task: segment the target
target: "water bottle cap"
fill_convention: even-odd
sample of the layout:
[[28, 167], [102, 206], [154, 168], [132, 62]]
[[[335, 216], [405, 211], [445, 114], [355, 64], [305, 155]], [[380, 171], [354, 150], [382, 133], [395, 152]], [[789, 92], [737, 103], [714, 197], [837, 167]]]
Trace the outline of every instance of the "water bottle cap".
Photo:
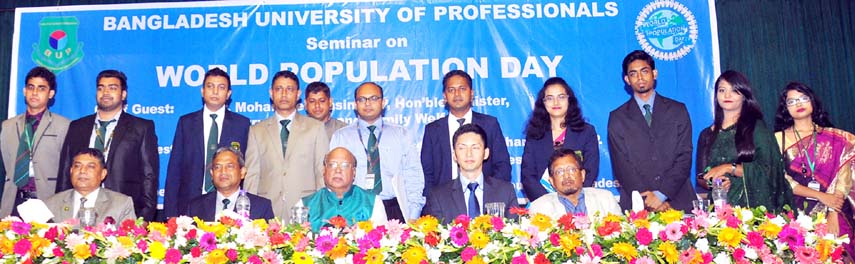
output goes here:
[[714, 180], [715, 185], [722, 185], [722, 179], [720, 178], [718, 178]]

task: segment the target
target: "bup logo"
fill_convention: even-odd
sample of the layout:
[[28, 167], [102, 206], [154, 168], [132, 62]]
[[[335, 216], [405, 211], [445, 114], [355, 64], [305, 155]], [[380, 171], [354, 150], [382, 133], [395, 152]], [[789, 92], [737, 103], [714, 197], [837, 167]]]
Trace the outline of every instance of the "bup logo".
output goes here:
[[647, 4], [638, 15], [635, 25], [635, 30], [636, 36], [643, 50], [655, 58], [663, 60], [676, 60], [681, 58], [688, 54], [694, 47], [697, 41], [698, 35], [698, 27], [696, 19], [690, 10], [680, 3], [672, 0], [659, 0]]
[[83, 43], [78, 41], [77, 35], [79, 23], [76, 17], [45, 17], [39, 23], [40, 29], [39, 42], [32, 45], [33, 49], [32, 58], [35, 63], [57, 73], [67, 70], [82, 60], [83, 54], [82, 48]]

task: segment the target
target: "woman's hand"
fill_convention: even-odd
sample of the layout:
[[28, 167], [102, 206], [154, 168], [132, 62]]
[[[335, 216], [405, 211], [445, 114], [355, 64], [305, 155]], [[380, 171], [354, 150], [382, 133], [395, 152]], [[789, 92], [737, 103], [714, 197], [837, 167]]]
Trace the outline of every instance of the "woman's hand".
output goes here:
[[839, 212], [841, 210], [844, 203], [844, 196], [841, 194], [835, 194], [821, 193], [817, 198], [821, 203], [834, 210]]
[[730, 181], [726, 174], [732, 171], [732, 164], [721, 164], [710, 169], [703, 177], [706, 180], [710, 181], [714, 181], [718, 179], [721, 179], [724, 187], [729, 189], [730, 185]]

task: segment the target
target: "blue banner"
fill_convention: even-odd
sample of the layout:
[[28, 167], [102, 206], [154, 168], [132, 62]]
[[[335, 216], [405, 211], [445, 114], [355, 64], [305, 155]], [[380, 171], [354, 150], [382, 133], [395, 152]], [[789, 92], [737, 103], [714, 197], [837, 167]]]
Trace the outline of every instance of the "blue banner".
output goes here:
[[360, 82], [373, 81], [383, 86], [387, 102], [385, 120], [403, 125], [421, 137], [424, 125], [445, 115], [441, 79], [448, 70], [461, 69], [473, 76], [474, 110], [499, 118], [511, 157], [513, 179], [519, 189], [519, 169], [525, 138], [523, 131], [538, 92], [547, 77], [562, 76], [576, 93], [585, 119], [595, 127], [600, 137], [600, 174], [595, 186], [616, 192], [605, 138], [609, 112], [630, 98], [622, 78], [621, 61], [631, 50], [642, 49], [654, 56], [659, 74], [657, 92], [685, 103], [692, 118], [694, 137], [712, 121], [712, 87], [719, 70], [713, 1], [531, 1], [489, 0], [464, 3], [437, 0], [429, 1], [271, 3], [267, 1], [249, 2], [204, 2], [17, 8], [9, 104], [10, 115], [26, 111], [21, 91], [27, 70], [40, 64], [58, 73], [58, 90], [52, 110], [74, 120], [95, 111], [96, 74], [105, 69], [118, 69], [128, 75], [128, 113], [155, 121], [161, 162], [161, 195], [174, 132], [179, 116], [202, 108], [200, 91], [205, 71], [220, 66], [230, 74], [233, 91], [230, 108], [256, 122], [274, 114], [268, 92], [274, 72], [288, 69], [298, 74], [302, 86], [313, 81], [324, 81], [331, 87], [334, 106], [332, 116], [350, 123], [355, 121], [354, 89]]

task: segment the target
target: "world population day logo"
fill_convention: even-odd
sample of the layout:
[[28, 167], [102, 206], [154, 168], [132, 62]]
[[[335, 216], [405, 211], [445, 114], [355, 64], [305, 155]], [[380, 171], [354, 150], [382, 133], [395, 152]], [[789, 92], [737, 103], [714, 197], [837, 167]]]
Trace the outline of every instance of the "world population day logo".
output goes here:
[[83, 43], [78, 41], [78, 29], [79, 23], [76, 17], [45, 17], [39, 22], [40, 32], [38, 43], [33, 44], [33, 49], [32, 58], [35, 63], [57, 73], [67, 70], [82, 60], [83, 54], [82, 48]]
[[694, 47], [698, 38], [698, 27], [696, 19], [690, 10], [680, 3], [672, 0], [659, 0], [648, 4], [640, 12], [635, 23], [635, 31], [636, 37], [643, 50], [657, 59], [671, 61], [679, 59], [688, 54]]

